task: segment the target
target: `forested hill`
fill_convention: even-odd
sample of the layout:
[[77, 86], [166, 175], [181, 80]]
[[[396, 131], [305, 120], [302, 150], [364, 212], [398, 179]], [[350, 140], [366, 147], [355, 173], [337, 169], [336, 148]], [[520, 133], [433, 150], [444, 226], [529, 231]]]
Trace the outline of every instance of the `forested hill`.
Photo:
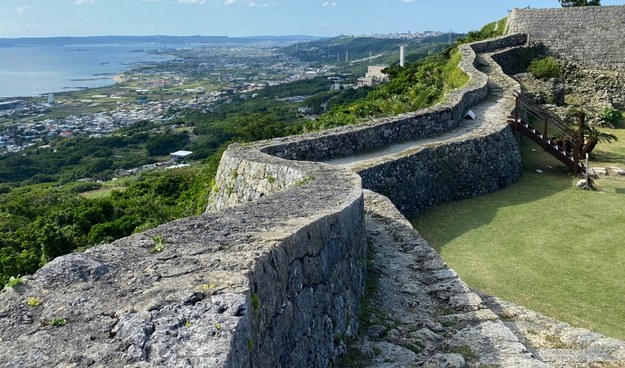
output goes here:
[[350, 61], [369, 58], [370, 54], [376, 63], [387, 63], [390, 56], [397, 60], [400, 45], [406, 46], [406, 61], [410, 62], [423, 57], [423, 50], [433, 49], [433, 46], [439, 46], [449, 44], [464, 35], [452, 33], [438, 36], [427, 37], [420, 39], [394, 39], [367, 37], [341, 36], [305, 42], [300, 42], [284, 47], [279, 51], [307, 62], [317, 62], [328, 64], [339, 62], [345, 62], [346, 52]]

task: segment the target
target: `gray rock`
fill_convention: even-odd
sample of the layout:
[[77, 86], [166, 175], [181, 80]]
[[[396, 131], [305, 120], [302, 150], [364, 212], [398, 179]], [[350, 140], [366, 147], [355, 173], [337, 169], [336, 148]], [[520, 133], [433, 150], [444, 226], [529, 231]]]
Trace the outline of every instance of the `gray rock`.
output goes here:
[[425, 328], [411, 334], [411, 337], [417, 340], [417, 344], [427, 351], [432, 351], [438, 348], [440, 343], [445, 339], [441, 336], [426, 328]]
[[383, 363], [387, 364], [389, 363], [400, 364], [400, 366], [409, 366], [414, 362], [416, 358], [416, 354], [412, 351], [401, 346], [386, 342], [378, 342], [374, 344], [374, 350], [377, 350], [379, 352], [374, 359], [373, 362], [378, 364]]
[[379, 338], [383, 337], [386, 333], [386, 330], [384, 326], [380, 325], [373, 325], [375, 326], [371, 326], [366, 330], [365, 335], [369, 337], [374, 337]]
[[425, 368], [460, 368], [465, 367], [466, 363], [465, 359], [462, 355], [458, 354], [436, 354], [426, 361], [423, 366]]

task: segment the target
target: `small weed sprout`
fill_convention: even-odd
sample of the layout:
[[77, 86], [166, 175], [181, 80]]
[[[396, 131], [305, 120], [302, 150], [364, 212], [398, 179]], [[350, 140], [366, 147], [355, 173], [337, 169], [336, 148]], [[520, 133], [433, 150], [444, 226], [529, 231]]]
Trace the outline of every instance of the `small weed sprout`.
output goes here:
[[5, 284], [5, 288], [15, 288], [22, 284], [23, 282], [20, 276], [22, 275], [18, 275], [17, 277], [13, 276], [10, 277], [6, 285]]
[[247, 341], [247, 347], [249, 352], [252, 352], [254, 349], [254, 344], [253, 340], [249, 339]]
[[222, 328], [222, 324], [220, 323], [215, 323], [214, 327], [215, 327], [216, 330], [221, 330]]
[[157, 235], [152, 238], [154, 245], [149, 251], [151, 254], [162, 252], [164, 249], [166, 242], [164, 238], [160, 235]]
[[201, 290], [206, 292], [207, 291], [217, 288], [217, 284], [215, 283], [208, 283], [206, 284], [202, 284], [200, 287]]
[[54, 317], [49, 323], [52, 326], [56, 327], [60, 327], [64, 326], [67, 322], [65, 318]]
[[296, 181], [293, 185], [296, 186], [301, 186], [306, 184], [314, 180], [315, 178], [314, 176], [310, 175], [309, 176], [303, 177], [303, 178]]
[[258, 311], [260, 308], [260, 299], [258, 295], [256, 294], [252, 294], [251, 298], [252, 304], [254, 311]]
[[275, 183], [277, 179], [275, 178], [277, 177], [272, 176], [268, 176], [267, 179], [268, 183], [271, 184]]
[[39, 306], [42, 304], [42, 300], [36, 297], [29, 297], [26, 299], [26, 303], [29, 307], [34, 308]]
[[192, 325], [190, 321], [186, 321], [184, 325], [186, 328], [190, 328]]
[[452, 348], [449, 352], [452, 353], [456, 353], [461, 355], [468, 359], [473, 360], [478, 358], [477, 354], [474, 352], [472, 350], [468, 345], [465, 345], [461, 346]]

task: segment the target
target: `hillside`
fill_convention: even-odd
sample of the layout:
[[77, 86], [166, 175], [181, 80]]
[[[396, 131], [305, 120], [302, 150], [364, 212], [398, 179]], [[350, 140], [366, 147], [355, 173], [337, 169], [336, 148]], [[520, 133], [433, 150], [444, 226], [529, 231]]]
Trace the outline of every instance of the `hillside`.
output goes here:
[[[403, 45], [406, 49], [406, 61], [410, 62], [415, 61], [429, 54], [440, 51], [459, 38], [461, 34], [452, 33], [438, 36], [432, 36], [419, 39], [394, 39], [367, 37], [342, 36], [294, 44], [280, 49], [284, 54], [298, 58], [304, 61], [321, 65], [333, 65], [340, 66], [353, 65], [357, 63], [368, 63], [371, 55], [370, 63], [390, 65], [399, 61], [399, 47]], [[346, 64], [346, 55], [348, 60]]]

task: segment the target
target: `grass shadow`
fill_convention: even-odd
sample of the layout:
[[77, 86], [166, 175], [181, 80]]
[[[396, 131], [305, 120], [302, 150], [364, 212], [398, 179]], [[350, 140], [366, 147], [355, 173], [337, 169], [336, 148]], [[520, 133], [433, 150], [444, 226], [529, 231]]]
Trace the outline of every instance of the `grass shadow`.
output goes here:
[[[526, 140], [522, 145], [523, 169], [520, 181], [501, 191], [476, 198], [444, 204], [429, 210], [421, 216], [411, 219], [411, 224], [430, 241], [433, 248], [440, 252], [444, 245], [466, 233], [490, 223], [502, 208], [512, 207], [540, 200], [571, 188], [571, 178], [568, 168], [544, 151], [538, 146]], [[444, 228], [444, 232], [437, 232], [433, 240], [429, 229]]]
[[625, 153], [616, 152], [612, 152], [600, 150], [592, 151], [592, 161], [601, 162], [619, 162], [625, 164]]
[[584, 191], [575, 189], [576, 179], [569, 175], [539, 148], [528, 144], [523, 144], [524, 171], [520, 182], [501, 191], [487, 196], [440, 206], [413, 220], [413, 225], [470, 286], [489, 294], [498, 296], [563, 321], [621, 339], [625, 338], [625, 331], [620, 322], [625, 314], [625, 284], [614, 281], [625, 279], [625, 250], [622, 246], [622, 225], [625, 221], [620, 195], [625, 193], [621, 181], [602, 179], [604, 190]]

